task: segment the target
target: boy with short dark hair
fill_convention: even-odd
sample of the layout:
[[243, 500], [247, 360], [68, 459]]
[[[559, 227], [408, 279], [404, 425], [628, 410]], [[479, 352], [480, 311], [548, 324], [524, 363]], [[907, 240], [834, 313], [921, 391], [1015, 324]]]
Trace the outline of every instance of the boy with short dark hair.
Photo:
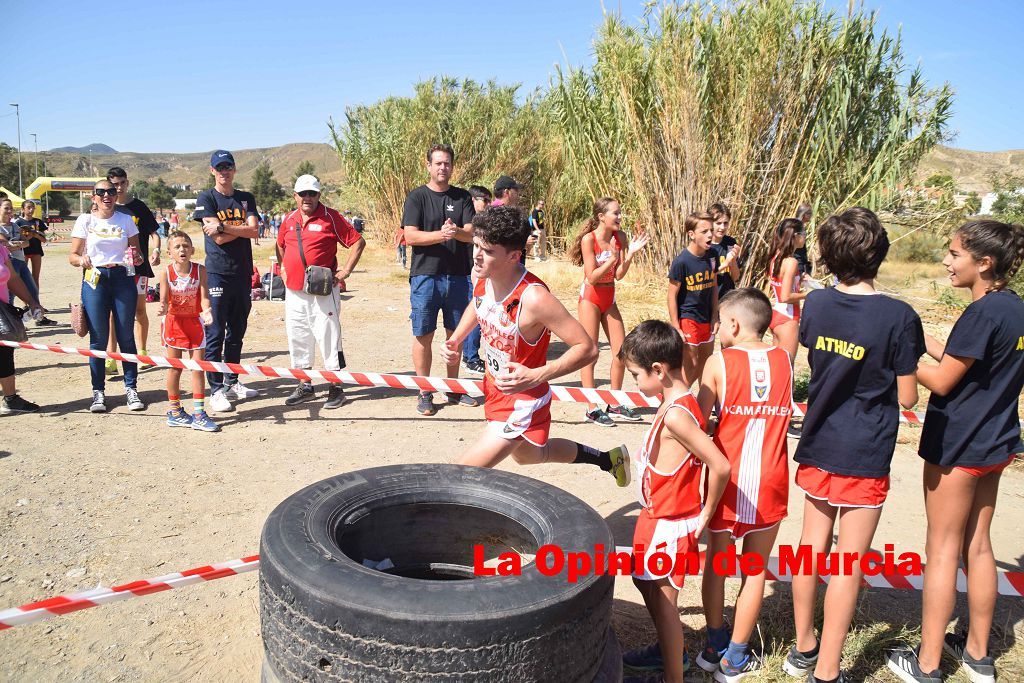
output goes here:
[[[549, 439], [551, 391], [548, 382], [592, 362], [598, 352], [592, 340], [543, 282], [519, 263], [526, 246], [529, 228], [518, 209], [510, 206], [491, 207], [474, 218], [474, 248], [473, 275], [476, 280], [472, 299], [450, 339], [441, 346], [441, 354], [447, 363], [457, 362], [462, 344], [468, 334], [479, 322], [486, 373], [484, 379], [484, 410], [488, 425], [483, 435], [459, 458], [459, 464], [491, 468], [510, 455], [522, 465], [554, 462], [596, 465], [613, 476], [620, 487], [629, 484], [628, 453], [624, 445], [606, 452], [565, 439]], [[549, 361], [546, 353], [552, 332], [569, 347], [561, 356]]]
[[[686, 572], [685, 562], [674, 561], [697, 549], [697, 540], [717, 507], [730, 475], [730, 464], [704, 431], [704, 421], [696, 400], [690, 392], [682, 370], [683, 341], [676, 328], [662, 321], [648, 320], [641, 323], [625, 337], [619, 355], [641, 391], [648, 396], [663, 395], [663, 403], [633, 460], [641, 507], [633, 538], [633, 553], [639, 566], [634, 566], [634, 581], [655, 624], [658, 642], [623, 655], [625, 666], [639, 670], [664, 669], [664, 681], [680, 683], [688, 666], [677, 602]], [[644, 554], [662, 551], [674, 560], [661, 571], [642, 559]], [[700, 494], [702, 471], [705, 464], [709, 467], [706, 495], [702, 505]]]
[[[705, 366], [698, 401], [705, 420], [717, 405], [718, 422], [713, 441], [731, 462], [731, 475], [722, 498], [709, 524], [708, 558], [726, 551], [739, 539], [743, 539], [743, 554], [756, 553], [766, 567], [782, 519], [786, 516], [789, 484], [788, 471], [787, 431], [792, 411], [792, 369], [787, 351], [763, 342], [773, 311], [766, 294], [752, 287], [729, 291], [719, 303], [721, 351]], [[735, 607], [734, 625], [731, 637], [723, 618], [725, 577], [709, 569], [703, 573], [702, 595], [708, 635], [707, 644], [697, 658], [698, 665], [722, 683], [735, 683], [763, 668], [760, 659], [752, 654], [749, 644], [763, 601], [765, 574], [744, 576]]]

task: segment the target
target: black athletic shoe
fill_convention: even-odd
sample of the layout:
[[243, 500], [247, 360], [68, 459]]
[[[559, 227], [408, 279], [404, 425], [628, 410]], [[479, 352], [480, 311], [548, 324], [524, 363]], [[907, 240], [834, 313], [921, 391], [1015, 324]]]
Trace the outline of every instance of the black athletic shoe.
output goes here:
[[467, 373], [479, 376], [483, 376], [485, 373], [485, 367], [483, 361], [479, 359], [471, 361], [463, 363], [463, 365], [467, 372]]
[[428, 392], [421, 392], [418, 397], [417, 407], [416, 409], [419, 414], [426, 416], [433, 416], [436, 412], [436, 408], [432, 400], [432, 394]]
[[955, 657], [960, 662], [962, 667], [967, 674], [972, 683], [995, 683], [996, 675], [994, 660], [990, 655], [979, 659], [974, 659], [966, 650], [967, 636], [963, 633], [950, 633], [945, 635], [944, 644], [944, 649]]
[[315, 391], [311, 385], [304, 382], [300, 382], [289, 396], [284, 401], [286, 405], [295, 405], [305, 401], [311, 400], [315, 398]]
[[608, 405], [605, 412], [609, 416], [629, 421], [638, 422], [643, 421], [643, 417], [632, 408], [624, 405]]
[[599, 408], [595, 408], [594, 410], [588, 411], [585, 415], [586, 420], [595, 424], [606, 427], [611, 427], [615, 426], [615, 422], [604, 411]]
[[943, 679], [941, 670], [937, 669], [930, 672], [924, 672], [919, 665], [917, 652], [908, 646], [903, 646], [890, 653], [887, 664], [889, 669], [901, 680], [907, 683], [942, 683]]
[[[850, 683], [849, 679], [846, 677], [845, 672], [841, 671], [834, 683]], [[823, 680], [815, 677], [812, 670], [808, 675], [807, 679], [807, 683], [819, 683]]]
[[15, 413], [23, 413], [38, 412], [40, 408], [39, 405], [24, 399], [18, 393], [13, 395], [0, 398], [0, 415], [5, 415]]
[[346, 398], [344, 394], [343, 387], [339, 384], [331, 384], [328, 389], [327, 399], [324, 405], [324, 409], [334, 409], [342, 407], [346, 402]]
[[812, 672], [816, 664], [818, 656], [818, 647], [815, 648], [812, 655], [808, 656], [798, 651], [794, 644], [791, 648], [786, 658], [783, 663], [783, 668], [786, 673], [794, 677], [803, 677]]
[[447, 393], [446, 396], [447, 403], [450, 405], [459, 405], [467, 407], [478, 407], [482, 404], [479, 399], [465, 394]]
[[35, 322], [35, 327], [43, 327], [56, 326], [60, 324], [58, 322], [43, 316]]

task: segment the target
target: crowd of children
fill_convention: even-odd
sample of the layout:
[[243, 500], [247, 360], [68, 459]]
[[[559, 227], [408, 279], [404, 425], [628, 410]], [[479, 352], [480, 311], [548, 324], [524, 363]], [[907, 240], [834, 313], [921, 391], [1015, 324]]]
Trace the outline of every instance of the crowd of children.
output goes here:
[[[820, 263], [836, 284], [804, 293], [798, 253], [805, 245], [804, 222], [785, 218], [775, 230], [768, 270], [771, 298], [755, 288], [734, 288], [740, 273], [740, 246], [727, 237], [730, 212], [721, 204], [685, 217], [688, 245], [669, 267], [668, 322], [645, 320], [625, 337], [613, 290], [646, 240], [640, 231], [631, 241], [620, 228], [620, 203], [602, 197], [569, 255], [584, 271], [577, 322], [522, 263], [529, 233], [515, 210], [490, 208], [475, 219], [474, 300], [442, 352], [447, 361], [458, 357], [463, 341], [479, 321], [486, 364], [485, 391], [486, 433], [459, 459], [462, 464], [492, 467], [510, 454], [520, 464], [555, 462], [598, 465], [626, 486], [632, 462], [640, 506], [633, 542], [636, 557], [656, 548], [673, 557], [693, 551], [706, 529], [709, 558], [742, 540], [744, 551], [767, 563], [787, 509], [790, 481], [787, 437], [793, 412], [793, 365], [798, 343], [808, 349], [809, 395], [793, 480], [804, 495], [800, 544], [815, 557], [834, 548], [842, 556], [863, 557], [869, 552], [887, 495], [900, 411], [918, 403], [918, 382], [932, 392], [921, 440], [928, 532], [921, 645], [894, 650], [887, 664], [900, 679], [912, 683], [942, 681], [939, 659], [943, 648], [954, 654], [973, 682], [995, 683], [995, 666], [987, 648], [996, 594], [995, 564], [989, 536], [1001, 471], [1022, 451], [1017, 403], [1024, 385], [1024, 303], [1006, 284], [1024, 262], [1024, 228], [991, 221], [970, 222], [957, 231], [944, 262], [954, 286], [970, 290], [973, 299], [944, 345], [924, 333], [920, 318], [907, 303], [879, 294], [873, 283], [890, 247], [886, 231], [874, 213], [858, 206], [829, 217], [816, 231]], [[582, 368], [585, 386], [592, 386], [598, 327], [604, 327], [614, 354], [612, 387], [620, 388], [623, 368], [632, 375], [642, 393], [663, 398], [652, 424], [632, 458], [624, 445], [607, 452], [563, 439], [550, 439], [550, 380]], [[848, 681], [840, 665], [862, 578], [862, 564], [855, 563], [828, 581], [820, 630], [815, 632], [818, 566], [792, 577], [794, 640], [782, 669], [814, 683]], [[696, 663], [720, 682], [733, 683], [763, 669], [765, 663], [751, 645], [764, 594], [765, 574], [743, 575], [730, 626], [725, 617], [724, 577], [705, 568], [701, 589], [707, 636]], [[681, 682], [689, 665], [677, 603], [687, 568], [676, 563], [657, 567], [638, 561], [633, 577], [655, 625], [657, 642], [624, 654], [624, 665], [635, 671], [658, 674], [626, 680]], [[969, 630], [946, 635], [954, 603], [956, 573], [960, 560], [968, 574]], [[569, 346], [559, 359], [545, 360], [551, 331]], [[722, 350], [709, 363], [717, 334]], [[927, 352], [939, 365], [918, 363]]]
[[[784, 219], [776, 230], [768, 274], [773, 300], [754, 288], [733, 289], [718, 300], [714, 260], [708, 260], [716, 214], [692, 214], [685, 222], [690, 243], [669, 271], [669, 312], [679, 329], [648, 320], [627, 335], [620, 354], [643, 393], [663, 396], [663, 403], [635, 458], [642, 510], [634, 533], [634, 553], [653, 546], [671, 552], [695, 548], [697, 536], [706, 528], [709, 558], [743, 538], [743, 551], [767, 559], [774, 546], [779, 523], [786, 515], [790, 479], [786, 436], [792, 412], [792, 367], [797, 341], [807, 349], [811, 372], [807, 411], [795, 457], [795, 484], [804, 494], [800, 544], [818, 552], [863, 557], [870, 549], [888, 492], [900, 408], [916, 405], [918, 383], [931, 391], [920, 447], [928, 523], [921, 645], [900, 647], [889, 656], [888, 667], [907, 683], [933, 683], [944, 679], [939, 663], [943, 648], [953, 654], [973, 682], [995, 683], [995, 666], [988, 647], [996, 594], [996, 567], [989, 536], [1001, 471], [1023, 450], [1017, 404], [1024, 386], [1024, 302], [1005, 286], [1024, 261], [1024, 228], [991, 221], [970, 222], [957, 231], [944, 262], [954, 286], [970, 290], [973, 301], [954, 327], [945, 346], [925, 334], [919, 317], [908, 304], [877, 293], [873, 282], [890, 246], [885, 230], [871, 210], [855, 207], [827, 219], [816, 231], [821, 266], [835, 279], [835, 286], [803, 294], [794, 252], [805, 244], [803, 223]], [[862, 578], [859, 563], [829, 580], [820, 632], [814, 631], [818, 568], [793, 576], [792, 593], [795, 640], [782, 667], [786, 673], [816, 683], [848, 680], [840, 665]], [[760, 656], [750, 647], [766, 584], [763, 574], [743, 576], [730, 628], [724, 616], [724, 577], [706, 568], [701, 583], [707, 637], [696, 663], [718, 681], [733, 683], [764, 668]], [[658, 642], [624, 654], [624, 663], [634, 670], [662, 672], [630, 681], [681, 681], [688, 664], [676, 600], [684, 575], [675, 570], [658, 577], [639, 566], [634, 577], [655, 624]], [[961, 560], [968, 577], [969, 622], [966, 631], [946, 635], [954, 604], [957, 569]], [[723, 349], [707, 364], [716, 330]], [[701, 462], [708, 465], [703, 501], [699, 489]], [[696, 402], [689, 391], [697, 375], [701, 378]], [[695, 434], [706, 425], [713, 443]], [[918, 363], [927, 352], [939, 365]], [[770, 328], [773, 344], [762, 341]]]

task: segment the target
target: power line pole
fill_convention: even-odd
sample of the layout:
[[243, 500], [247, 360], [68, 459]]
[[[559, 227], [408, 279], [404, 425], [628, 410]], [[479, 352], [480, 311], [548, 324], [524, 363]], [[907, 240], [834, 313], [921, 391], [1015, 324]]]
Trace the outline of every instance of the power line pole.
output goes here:
[[17, 123], [18, 147], [19, 184], [19, 192], [23, 197], [24, 193], [24, 187], [22, 177], [22, 167], [21, 144], [20, 121], [20, 107], [18, 103], [8, 103], [16, 109]]
[[35, 174], [38, 179], [39, 176], [39, 162], [38, 141], [36, 133], [30, 133], [34, 140], [35, 164]]

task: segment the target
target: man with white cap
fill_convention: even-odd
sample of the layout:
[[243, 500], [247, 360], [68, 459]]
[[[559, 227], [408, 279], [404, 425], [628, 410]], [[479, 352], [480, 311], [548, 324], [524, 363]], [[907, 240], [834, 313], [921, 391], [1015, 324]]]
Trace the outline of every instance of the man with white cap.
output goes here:
[[[292, 367], [311, 370], [313, 363], [314, 345], [319, 345], [325, 369], [335, 371], [345, 368], [339, 313], [340, 299], [338, 288], [355, 268], [365, 247], [365, 241], [339, 212], [325, 206], [320, 201], [321, 185], [316, 177], [307, 174], [297, 177], [293, 195], [297, 208], [284, 217], [277, 235], [277, 256], [284, 269], [286, 330]], [[284, 403], [293, 405], [315, 398], [312, 382], [300, 382]], [[324, 408], [331, 409], [341, 407], [345, 402], [342, 385], [331, 383]], [[350, 250], [344, 266], [338, 269], [337, 246], [342, 245]], [[317, 293], [325, 277], [330, 285], [325, 293]]]

